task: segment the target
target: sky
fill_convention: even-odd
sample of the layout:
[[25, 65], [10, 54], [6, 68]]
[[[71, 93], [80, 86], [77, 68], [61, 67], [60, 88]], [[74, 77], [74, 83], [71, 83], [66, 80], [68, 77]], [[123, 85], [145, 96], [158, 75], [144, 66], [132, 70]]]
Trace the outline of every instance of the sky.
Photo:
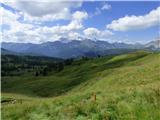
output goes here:
[[61, 38], [66, 38], [69, 40], [83, 40], [87, 38], [94, 40], [102, 40], [110, 42], [140, 43], [144, 44], [150, 41], [152, 41], [159, 37], [160, 11], [160, 5], [158, 1], [151, 2], [139, 1], [122, 1], [73, 1], [59, 1], [47, 0], [39, 2], [36, 0], [7, 0], [7, 2], [0, 2], [0, 13], [1, 21], [0, 26], [1, 30], [0, 35], [3, 42], [33, 43], [41, 43], [49, 41], [54, 41], [61, 40]]

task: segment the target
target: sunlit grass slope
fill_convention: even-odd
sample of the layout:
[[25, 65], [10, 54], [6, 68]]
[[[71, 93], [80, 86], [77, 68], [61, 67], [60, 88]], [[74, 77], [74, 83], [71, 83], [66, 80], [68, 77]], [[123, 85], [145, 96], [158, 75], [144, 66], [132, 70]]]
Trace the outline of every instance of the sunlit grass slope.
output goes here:
[[126, 54], [117, 56], [97, 58], [86, 61], [75, 61], [72, 65], [65, 67], [65, 69], [59, 73], [54, 73], [49, 76], [43, 77], [33, 77], [26, 75], [19, 77], [6, 77], [2, 78], [2, 100], [11, 100], [11, 102], [6, 102], [2, 103], [2, 116], [3, 120], [73, 120], [159, 120], [160, 116], [160, 57], [160, 53], [149, 53], [140, 51], [134, 53]]

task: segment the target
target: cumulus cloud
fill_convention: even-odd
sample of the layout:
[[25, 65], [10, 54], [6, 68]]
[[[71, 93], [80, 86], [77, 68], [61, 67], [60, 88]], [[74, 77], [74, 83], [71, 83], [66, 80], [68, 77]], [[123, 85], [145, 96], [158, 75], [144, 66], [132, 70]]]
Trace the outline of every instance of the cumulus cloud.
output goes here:
[[21, 11], [23, 13], [24, 17], [25, 20], [36, 21], [42, 21], [55, 20], [66, 19], [70, 19], [71, 17], [71, 9], [73, 9], [81, 6], [82, 4], [82, 2], [69, 2], [69, 1], [47, 0], [43, 1], [45, 0], [40, 1], [36, 0], [28, 0], [30, 1], [24, 0], [14, 0], [14, 2], [8, 1], [10, 2], [5, 1], [5, 5], [6, 4], [13, 7], [14, 8]]
[[0, 12], [2, 15], [2, 25], [10, 26], [8, 27], [10, 28], [6, 30], [5, 27], [2, 28], [3, 30], [0, 35], [2, 36], [2, 40], [8, 42], [28, 42], [37, 43], [49, 41], [54, 41], [60, 39], [61, 37], [65, 37], [69, 39], [75, 39], [79, 37], [80, 36], [78, 32], [75, 32], [83, 28], [83, 20], [87, 19], [88, 15], [86, 12], [82, 11], [75, 11], [71, 17], [71, 19], [69, 23], [65, 25], [56, 25], [51, 27], [35, 25], [33, 24], [29, 24], [22, 21], [22, 22], [19, 21], [20, 15], [21, 14], [10, 12], [12, 11], [3, 8], [2, 7]]
[[[51, 38], [50, 41], [58, 40], [59, 38], [64, 37], [65, 37], [72, 40], [72, 39], [76, 39], [81, 35], [77, 32], [75, 32], [83, 28], [83, 23], [82, 25], [83, 20], [87, 18], [88, 14], [85, 12], [80, 11], [76, 11], [72, 16], [72, 19], [70, 23], [66, 25], [58, 25], [51, 27], [40, 27], [35, 30], [38, 34], [43, 34], [43, 35], [48, 37]], [[75, 16], [78, 15], [80, 16]], [[47, 39], [48, 41], [48, 38]]]
[[67, 32], [79, 30], [83, 28], [82, 22], [84, 22], [82, 21], [88, 17], [88, 14], [85, 12], [80, 11], [76, 11], [72, 16], [72, 19], [69, 24], [65, 25], [58, 25], [51, 27], [38, 27], [44, 32], [52, 32], [57, 34], [60, 33], [67, 33]]
[[[1, 34], [2, 35], [2, 39], [3, 41], [14, 42], [26, 42], [39, 43], [49, 41], [54, 41], [60, 39], [61, 37], [65, 37], [72, 40], [75, 39], [79, 39], [79, 37], [84, 36], [82, 37], [96, 38], [100, 39], [108, 37], [108, 36], [113, 34], [113, 33], [107, 30], [105, 30], [101, 31], [95, 28], [88, 28], [84, 30], [83, 21], [87, 19], [88, 17], [88, 13], [84, 11], [74, 11], [71, 15], [70, 9], [81, 5], [79, 4], [78, 6], [78, 2], [74, 3], [74, 5], [69, 2], [63, 2], [62, 4], [58, 4], [59, 2], [56, 5], [54, 9], [54, 4], [51, 8], [50, 4], [53, 2], [48, 3], [46, 2], [45, 1], [43, 5], [41, 2], [32, 2], [35, 4], [31, 4], [25, 1], [22, 1], [16, 0], [16, 2], [8, 4], [20, 11], [13, 12], [9, 10], [2, 7], [0, 8], [2, 9], [0, 12], [2, 15], [2, 20], [3, 18], [2, 24], [5, 25], [9, 26], [9, 29], [4, 29]], [[63, 18], [64, 17], [70, 20], [68, 24], [64, 25], [57, 25], [50, 27], [45, 26], [41, 26], [27, 22], [25, 21], [39, 21], [40, 23], [47, 20], [59, 19]], [[24, 19], [20, 21], [19, 18], [20, 18], [24, 15]], [[80, 30], [84, 31], [80, 34]]]
[[[1, 33], [2, 39], [2, 41], [6, 40], [9, 41], [15, 41], [19, 40], [23, 42], [26, 39], [21, 40], [23, 39], [19, 39], [26, 34], [29, 36], [29, 34], [32, 34], [30, 33], [34, 34], [32, 30], [33, 26], [34, 25], [28, 24], [23, 24], [18, 21], [18, 20], [20, 17], [20, 15], [16, 13], [14, 13], [1, 7], [0, 9], [0, 13], [2, 18], [1, 17], [2, 23], [1, 22], [2, 29]], [[6, 31], [6, 26], [8, 26], [8, 28]]]
[[64, 8], [61, 12], [57, 13], [53, 14], [55, 13], [51, 14], [47, 14], [42, 16], [32, 16], [28, 14], [27, 14], [24, 12], [22, 13], [24, 17], [24, 21], [29, 22], [33, 22], [37, 23], [41, 22], [45, 21], [43, 22], [47, 21], [51, 21], [64, 20], [69, 20], [71, 17], [72, 16], [70, 10], [68, 8]]
[[87, 12], [77, 11], [72, 15], [72, 16], [74, 20], [82, 21], [84, 19], [88, 18], [88, 16]]
[[[30, 24], [22, 23], [17, 20], [20, 18], [20, 14], [16, 13], [17, 12], [12, 12], [3, 8], [2, 6], [0, 9], [0, 13], [2, 16], [1, 15], [2, 23], [1, 22], [2, 29], [1, 33], [2, 41], [5, 42], [28, 42], [32, 41], [34, 44], [34, 42], [37, 43], [42, 39], [42, 34], [38, 34], [34, 29], [36, 28], [34, 25]], [[6, 26], [8, 26], [7, 30], [6, 27]]]
[[83, 31], [86, 36], [91, 37], [95, 37], [99, 35], [100, 33], [100, 31], [98, 29], [94, 28], [88, 28]]
[[16, 21], [20, 16], [18, 14], [14, 14], [11, 12], [6, 10], [2, 7], [1, 6], [0, 11], [1, 16], [0, 16], [3, 23], [4, 24], [11, 24], [11, 23]]
[[83, 31], [84, 35], [88, 37], [89, 38], [103, 39], [107, 38], [109, 36], [114, 34], [110, 31], [108, 30], [101, 31], [96, 28], [88, 28]]
[[142, 29], [147, 28], [158, 25], [160, 24], [160, 7], [159, 7], [156, 9], [151, 11], [147, 14], [143, 16], [137, 16], [133, 15], [131, 16], [127, 16], [120, 18], [117, 20], [113, 20], [110, 25], [109, 23], [106, 27], [109, 29], [111, 29], [115, 31], [124, 31], [131, 30]]
[[75, 32], [70, 32], [67, 37], [71, 40], [79, 40], [79, 36], [80, 38], [81, 36], [79, 33]]

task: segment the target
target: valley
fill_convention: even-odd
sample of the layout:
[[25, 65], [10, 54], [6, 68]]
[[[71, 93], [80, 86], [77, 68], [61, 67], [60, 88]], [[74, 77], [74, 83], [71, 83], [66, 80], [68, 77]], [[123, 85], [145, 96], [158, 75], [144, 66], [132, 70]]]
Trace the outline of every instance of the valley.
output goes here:
[[[83, 57], [80, 59], [76, 59], [68, 64], [61, 60], [64, 65], [60, 71], [54, 70], [48, 71], [48, 74], [44, 76], [43, 74], [36, 76], [35, 73], [37, 69], [31, 69], [34, 71], [28, 71], [28, 68], [19, 68], [24, 71], [24, 72], [19, 75], [16, 74], [12, 76], [8, 74], [2, 77], [1, 86], [2, 84], [2, 97], [1, 101], [2, 105], [2, 119], [5, 120], [13, 119], [16, 120], [20, 119], [21, 120], [64, 120], [90, 120], [88, 119], [97, 120], [129, 120], [133, 119], [140, 120], [144, 119], [147, 120], [156, 120], [160, 117], [159, 113], [160, 109], [159, 107], [160, 103], [160, 56], [159, 52], [154, 52], [139, 51], [120, 55], [102, 56], [92, 58]], [[46, 61], [51, 61], [58, 62], [51, 59], [39, 59], [39, 63]], [[33, 57], [24, 62], [26, 63], [34, 59], [38, 59]], [[7, 60], [13, 58], [7, 56]], [[42, 64], [39, 64], [42, 68], [47, 66], [42, 66]], [[18, 66], [18, 62], [14, 65]], [[4, 57], [2, 55], [2, 62]]]

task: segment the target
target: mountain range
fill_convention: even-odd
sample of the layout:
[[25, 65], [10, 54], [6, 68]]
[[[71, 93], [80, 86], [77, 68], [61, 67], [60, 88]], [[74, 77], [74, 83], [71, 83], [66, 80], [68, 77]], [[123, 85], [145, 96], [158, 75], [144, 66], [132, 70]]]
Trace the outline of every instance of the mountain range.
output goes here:
[[47, 42], [39, 44], [27, 43], [20, 43], [6, 42], [2, 42], [1, 45], [2, 55], [4, 52], [5, 51], [10, 51], [9, 53], [19, 54], [23, 54], [41, 56], [45, 56], [63, 58], [70, 58], [75, 57], [86, 56], [93, 57], [99, 55], [103, 55], [118, 54], [135, 50], [140, 49], [151, 49], [149, 48], [156, 50], [160, 48], [160, 40], [150, 42], [144, 45], [140, 44], [131, 44], [115, 42], [116, 43], [110, 43], [106, 41], [94, 40], [89, 39], [81, 40], [74, 40], [70, 41], [64, 38], [61, 39], [61, 40], [53, 42]]

